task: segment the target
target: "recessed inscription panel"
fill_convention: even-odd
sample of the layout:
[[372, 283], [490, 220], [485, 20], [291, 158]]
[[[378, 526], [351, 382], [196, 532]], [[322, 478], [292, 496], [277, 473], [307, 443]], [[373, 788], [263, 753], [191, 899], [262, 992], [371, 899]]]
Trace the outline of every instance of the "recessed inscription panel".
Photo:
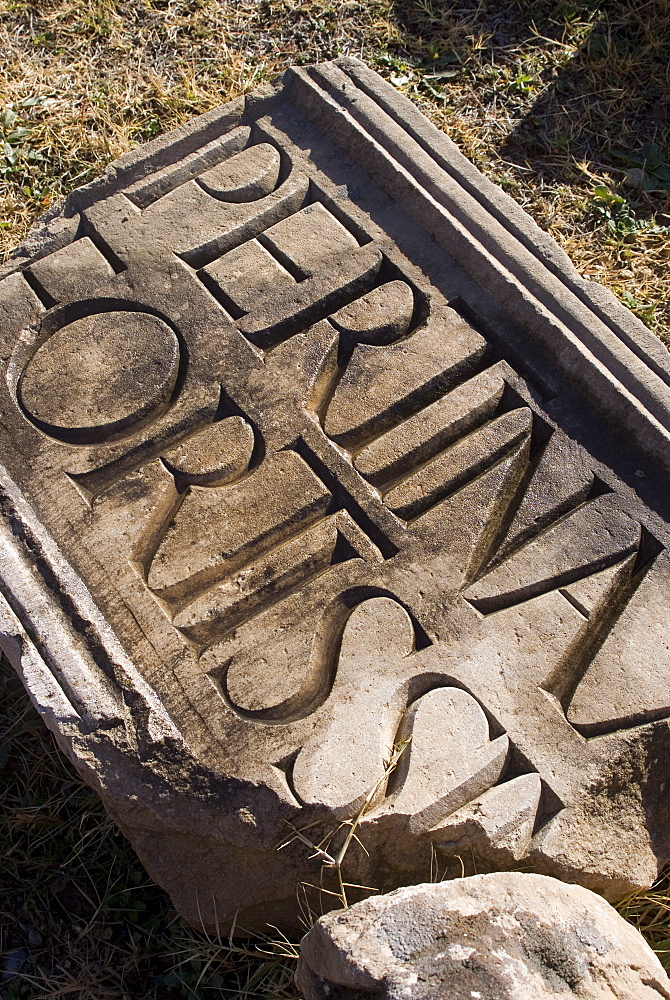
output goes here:
[[[601, 461], [605, 424], [594, 409], [588, 435], [575, 416], [586, 408], [569, 377], [532, 344], [520, 359], [524, 333], [484, 280], [480, 288], [399, 197], [398, 177], [360, 164], [360, 122], [346, 118], [356, 142], [329, 135], [313, 105], [280, 89], [271, 103], [188, 156], [87, 205], [78, 239], [1, 282], [18, 317], [3, 384], [3, 465], [119, 643], [113, 656], [76, 609], [84, 598], [56, 586], [42, 545], [17, 531], [15, 540], [82, 637], [82, 654], [124, 704], [104, 739], [151, 774], [151, 807], [165, 829], [263, 855], [245, 889], [226, 889], [241, 905], [291, 908], [295, 883], [316, 878], [300, 838], [278, 856], [274, 848], [286, 833], [310, 825], [335, 841], [353, 818], [362, 846], [351, 849], [352, 881], [376, 886], [425, 877], [436, 851], [451, 874], [469, 851], [474, 863], [502, 868], [520, 862], [604, 888], [643, 882], [670, 845], [658, 846], [662, 808], [648, 805], [661, 784], [670, 673], [660, 608], [666, 579], [665, 522]], [[194, 885], [166, 861], [156, 875], [190, 901]], [[140, 819], [126, 824], [151, 869], [151, 848]], [[629, 856], [643, 829], [651, 845], [631, 874]], [[611, 784], [623, 766], [631, 778], [626, 803]], [[25, 602], [6, 580], [11, 608], [21, 619]], [[46, 648], [59, 637], [32, 627], [31, 640]], [[181, 817], [173, 826], [160, 802], [175, 799]], [[111, 808], [124, 797], [122, 780], [106, 794]], [[7, 500], [6, 523], [16, 526], [23, 516]]]

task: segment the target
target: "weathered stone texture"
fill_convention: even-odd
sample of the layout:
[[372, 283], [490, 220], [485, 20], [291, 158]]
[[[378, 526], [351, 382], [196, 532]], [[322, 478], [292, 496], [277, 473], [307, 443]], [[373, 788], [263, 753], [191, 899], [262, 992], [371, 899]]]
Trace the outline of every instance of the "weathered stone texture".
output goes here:
[[[426, 878], [434, 860], [449, 874], [524, 864], [616, 895], [651, 882], [670, 853], [670, 806], [663, 790], [670, 779], [670, 647], [667, 630], [670, 359], [662, 346], [606, 292], [581, 279], [558, 248], [405, 100], [355, 59], [287, 73], [276, 86], [217, 110], [121, 160], [43, 223], [0, 274], [1, 399], [0, 640], [50, 727], [184, 915], [212, 926], [296, 922], [296, 886], [321, 882], [321, 861], [294, 830], [317, 842], [366, 807], [344, 862], [346, 880], [385, 889]], [[395, 772], [383, 778], [390, 747], [408, 740]]]
[[306, 1000], [543, 1000], [576, 997], [586, 1000], [657, 1000], [670, 997], [670, 982], [660, 962], [640, 934], [600, 897], [583, 888], [540, 875], [516, 873], [499, 873], [403, 888], [388, 895], [365, 900], [347, 910], [322, 917], [303, 938], [297, 980]]

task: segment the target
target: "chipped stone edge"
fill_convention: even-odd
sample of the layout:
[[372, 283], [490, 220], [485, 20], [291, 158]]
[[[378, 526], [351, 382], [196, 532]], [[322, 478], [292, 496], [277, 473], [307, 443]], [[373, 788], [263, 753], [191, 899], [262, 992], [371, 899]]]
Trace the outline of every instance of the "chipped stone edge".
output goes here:
[[[112, 629], [105, 620], [81, 578], [68, 563], [4, 467], [0, 466], [0, 492], [2, 504], [0, 523], [0, 579], [4, 586], [0, 598], [0, 646], [24, 679], [38, 709], [51, 729], [64, 725], [82, 734], [100, 726], [132, 725], [131, 715], [123, 692], [131, 692], [143, 702], [143, 734], [153, 740], [170, 739], [185, 746], [183, 738], [172, 722], [157, 696], [128, 657]], [[95, 660], [94, 648], [104, 651], [105, 667]]]

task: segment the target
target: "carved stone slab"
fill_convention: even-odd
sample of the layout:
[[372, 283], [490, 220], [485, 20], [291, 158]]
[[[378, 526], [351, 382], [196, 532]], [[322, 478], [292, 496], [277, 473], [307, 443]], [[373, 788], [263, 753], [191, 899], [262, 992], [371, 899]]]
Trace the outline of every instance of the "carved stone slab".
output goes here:
[[[319, 883], [325, 869], [305, 841], [339, 848], [353, 818], [360, 817], [342, 869], [348, 881], [383, 888], [426, 879], [435, 863], [448, 875], [522, 865], [616, 895], [651, 882], [670, 853], [670, 645], [666, 621], [669, 576], [670, 358], [660, 343], [603, 288], [582, 280], [557, 246], [409, 103], [357, 60], [291, 70], [273, 87], [226, 106], [118, 161], [99, 181], [72, 194], [61, 214], [43, 223], [1, 273], [1, 641], [48, 725], [130, 838], [150, 872], [189, 919], [222, 926], [235, 915], [244, 927], [297, 918], [296, 886]], [[395, 770], [383, 779], [391, 747], [405, 746]]]

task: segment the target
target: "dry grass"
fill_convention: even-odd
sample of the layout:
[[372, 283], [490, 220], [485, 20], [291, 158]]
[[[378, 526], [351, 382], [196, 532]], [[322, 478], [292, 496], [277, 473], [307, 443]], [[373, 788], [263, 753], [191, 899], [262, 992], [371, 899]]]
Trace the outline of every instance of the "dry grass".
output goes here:
[[247, 943], [213, 939], [186, 926], [178, 917], [165, 894], [151, 883], [129, 845], [114, 829], [95, 794], [85, 787], [60, 752], [26, 697], [18, 678], [4, 660], [0, 661], [0, 803], [0, 995], [5, 1000], [17, 998], [87, 1000], [162, 1000], [167, 997], [194, 1000], [241, 997], [295, 1000], [296, 994], [292, 981], [296, 949], [279, 935]]
[[47, 205], [96, 175], [107, 162], [134, 145], [273, 77], [290, 63], [312, 61], [349, 53], [361, 55], [413, 98], [485, 172], [503, 186], [564, 246], [582, 273], [607, 284], [659, 335], [670, 343], [669, 246], [670, 0], [319, 0], [188, 0], [39, 0], [0, 0], [0, 92], [6, 144], [0, 162], [1, 252], [8, 254]]
[[[611, 287], [666, 343], [670, 343], [670, 0], [235, 0], [0, 0], [0, 253], [10, 254], [39, 214], [124, 151], [275, 76], [290, 63], [315, 61], [347, 53], [360, 55], [420, 105], [486, 173], [510, 192], [566, 249], [582, 273]], [[183, 927], [162, 891], [151, 885], [130, 849], [113, 831], [98, 802], [58, 754], [21, 689], [3, 663], [1, 766], [5, 779], [0, 884], [0, 947], [7, 977], [0, 989], [4, 997], [140, 1000], [163, 998], [293, 997], [292, 964], [283, 944], [256, 943], [276, 953], [252, 957]], [[663, 956], [670, 945], [670, 895], [667, 883], [627, 903], [623, 910]]]

